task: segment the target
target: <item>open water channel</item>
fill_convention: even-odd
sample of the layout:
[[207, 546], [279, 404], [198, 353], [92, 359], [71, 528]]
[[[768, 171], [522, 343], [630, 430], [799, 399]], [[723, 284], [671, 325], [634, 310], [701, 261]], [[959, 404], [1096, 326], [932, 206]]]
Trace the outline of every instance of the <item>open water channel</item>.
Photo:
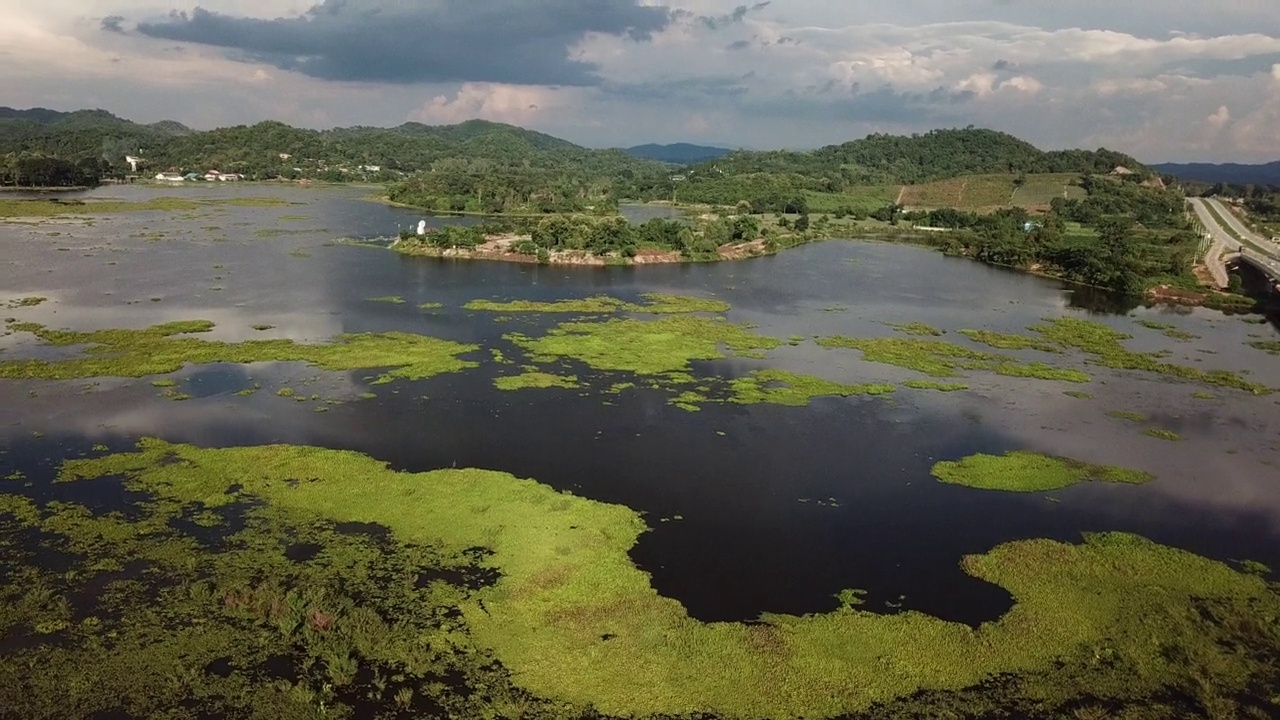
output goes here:
[[[651, 527], [631, 553], [657, 589], [703, 620], [751, 620], [763, 612], [829, 612], [842, 588], [868, 590], [866, 609], [883, 612], [913, 609], [974, 625], [998, 617], [1012, 602], [1005, 591], [961, 572], [959, 559], [1009, 540], [1038, 537], [1077, 541], [1083, 531], [1124, 530], [1217, 559], [1252, 559], [1280, 568], [1280, 398], [1092, 366], [1088, 386], [974, 373], [964, 393], [901, 389], [889, 396], [817, 399], [807, 407], [716, 404], [688, 413], [652, 389], [607, 396], [590, 388], [497, 391], [492, 383], [500, 368], [484, 361], [476, 371], [370, 387], [371, 371], [328, 373], [297, 363], [189, 366], [175, 376], [188, 401], [167, 400], [146, 378], [55, 382], [0, 380], [0, 477], [19, 470], [42, 497], [80, 497], [112, 486], [47, 484], [63, 458], [84, 456], [95, 443], [123, 452], [143, 436], [216, 447], [285, 442], [355, 450], [412, 471], [454, 466], [498, 469], [643, 512]], [[887, 336], [892, 323], [923, 322], [943, 330], [954, 343], [962, 327], [1020, 333], [1043, 318], [1084, 315], [1133, 335], [1131, 350], [1169, 350], [1169, 363], [1247, 373], [1252, 381], [1280, 388], [1280, 359], [1245, 344], [1278, 337], [1274, 328], [1206, 310], [1156, 308], [1101, 315], [1073, 306], [1073, 290], [1062, 284], [904, 245], [832, 240], [745, 262], [617, 268], [557, 267], [405, 257], [380, 249], [333, 242], [342, 237], [389, 235], [416, 223], [420, 214], [365, 201], [367, 190], [218, 185], [201, 189], [105, 188], [90, 195], [137, 200], [158, 196], [281, 197], [293, 205], [262, 207], [213, 205], [190, 212], [149, 212], [0, 224], [0, 300], [41, 295], [43, 305], [6, 310], [4, 315], [63, 329], [142, 327], [168, 321], [206, 319], [217, 323], [209, 338], [231, 341], [277, 337], [320, 343], [341, 333], [404, 331], [483, 345], [521, 361], [521, 351], [501, 337], [513, 331], [534, 335], [569, 317], [540, 314], [499, 315], [462, 309], [470, 300], [557, 300], [606, 294], [630, 300], [649, 292], [715, 297], [733, 306], [727, 317], [772, 337], [808, 339], [754, 358], [695, 363], [696, 372], [731, 377], [770, 366], [846, 383], [903, 382], [916, 374], [813, 344], [814, 335]], [[1144, 486], [1085, 484], [1050, 494], [1013, 494], [942, 485], [929, 475], [934, 462], [1019, 448], [1149, 471], [1159, 478]], [[1174, 443], [1141, 434], [1144, 426], [1109, 417], [1107, 411], [1134, 411], [1184, 438]], [[0, 339], [4, 359], [47, 354], [30, 336], [19, 332]], [[1136, 323], [1144, 319], [1173, 325], [1198, 337], [1179, 341]], [[276, 396], [282, 386], [342, 404]], [[592, 370], [569, 362], [564, 368], [591, 383]], [[1067, 356], [1054, 363], [1085, 367], [1083, 357]], [[1069, 398], [1066, 389], [1090, 392], [1093, 399]], [[236, 396], [257, 382], [264, 391]], [[401, 296], [403, 305], [373, 300]]]

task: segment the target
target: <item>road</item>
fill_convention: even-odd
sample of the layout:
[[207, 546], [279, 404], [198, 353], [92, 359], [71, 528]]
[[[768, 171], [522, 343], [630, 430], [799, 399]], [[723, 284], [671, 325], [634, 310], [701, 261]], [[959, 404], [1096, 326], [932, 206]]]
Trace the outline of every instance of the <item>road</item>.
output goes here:
[[1204, 201], [1213, 205], [1216, 211], [1239, 237], [1245, 240], [1246, 245], [1255, 245], [1254, 249], [1280, 259], [1280, 244], [1275, 243], [1269, 238], [1264, 238], [1251, 230], [1227, 207], [1221, 201], [1212, 198]]
[[1210, 234], [1211, 243], [1203, 262], [1209, 270], [1218, 289], [1224, 289], [1228, 287], [1229, 281], [1227, 270], [1222, 257], [1226, 252], [1235, 251], [1240, 244], [1232, 236], [1217, 223], [1206, 205], [1207, 201], [1201, 198], [1190, 198], [1189, 200], [1202, 225]]

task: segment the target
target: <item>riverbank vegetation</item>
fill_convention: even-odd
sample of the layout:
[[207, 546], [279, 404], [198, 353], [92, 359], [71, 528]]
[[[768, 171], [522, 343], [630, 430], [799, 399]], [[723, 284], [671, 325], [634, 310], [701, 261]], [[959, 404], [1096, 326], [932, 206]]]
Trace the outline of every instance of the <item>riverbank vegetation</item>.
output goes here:
[[1280, 674], [1272, 660], [1280, 643], [1280, 600], [1260, 577], [1125, 533], [1089, 535], [1080, 543], [1022, 539], [961, 560], [965, 572], [1006, 589], [1015, 601], [1008, 613], [976, 628], [917, 613], [878, 614], [847, 604], [805, 617], [766, 614], [753, 624], [698, 622], [676, 601], [659, 596], [627, 554], [646, 527], [639, 514], [500, 473], [459, 469], [407, 474], [352, 452], [283, 446], [207, 450], [146, 439], [135, 452], [66, 462], [59, 476], [65, 483], [118, 483], [144, 502], [123, 514], [104, 514], [70, 502], [40, 504], [19, 495], [0, 495], [0, 522], [44, 553], [69, 551], [74, 573], [44, 571], [20, 545], [0, 545], [12, 581], [3, 585], [0, 629], [24, 641], [0, 660], [0, 703], [22, 715], [88, 718], [119, 711], [147, 715], [181, 706], [212, 716], [263, 711], [276, 717], [444, 714], [459, 717], [566, 717], [603, 716], [825, 717], [866, 711], [877, 717], [981, 716], [994, 709], [1031, 708], [1057, 717], [1085, 707], [1143, 708], [1147, 717], [1268, 714]]
[[558, 214], [532, 218], [505, 217], [468, 227], [454, 225], [430, 230], [422, 236], [404, 232], [393, 247], [397, 252], [413, 255], [458, 256], [491, 259], [516, 259], [548, 263], [564, 262], [577, 263], [594, 258], [602, 264], [613, 263], [623, 264], [669, 261], [702, 261], [761, 254], [778, 249], [778, 245], [762, 242], [765, 232], [758, 219], [746, 217], [708, 217], [686, 221], [655, 218], [639, 224], [631, 224], [620, 216], [564, 215]]
[[1015, 451], [1000, 455], [975, 454], [956, 461], [942, 461], [933, 466], [932, 473], [940, 482], [980, 489], [1016, 492], [1043, 492], [1057, 490], [1088, 481], [1133, 484], [1142, 484], [1156, 479], [1150, 473], [1118, 467], [1089, 464], [1065, 458], [1024, 451]]
[[71, 198], [61, 199], [0, 199], [0, 218], [41, 218], [82, 215], [102, 215], [132, 212], [166, 212], [189, 211], [225, 206], [248, 207], [273, 207], [290, 205], [287, 201], [272, 197], [208, 198], [195, 199], [169, 196], [163, 196], [140, 201], [110, 200], [83, 200]]

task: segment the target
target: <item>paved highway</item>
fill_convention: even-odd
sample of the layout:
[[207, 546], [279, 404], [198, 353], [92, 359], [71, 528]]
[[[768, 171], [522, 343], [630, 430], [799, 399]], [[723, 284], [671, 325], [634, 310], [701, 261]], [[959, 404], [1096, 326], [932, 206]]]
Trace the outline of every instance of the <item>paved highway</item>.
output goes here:
[[1218, 213], [1238, 236], [1244, 239], [1246, 243], [1255, 245], [1257, 249], [1262, 251], [1269, 255], [1280, 258], [1280, 244], [1275, 243], [1269, 238], [1264, 238], [1251, 230], [1227, 207], [1220, 201], [1216, 199], [1208, 199], [1204, 201], [1212, 205]]
[[1206, 204], [1207, 201], [1201, 198], [1190, 198], [1189, 200], [1202, 225], [1210, 234], [1211, 243], [1204, 260], [1217, 286], [1221, 289], [1227, 288], [1229, 283], [1228, 273], [1222, 257], [1224, 253], [1236, 250], [1239, 244], [1233, 237], [1216, 222]]

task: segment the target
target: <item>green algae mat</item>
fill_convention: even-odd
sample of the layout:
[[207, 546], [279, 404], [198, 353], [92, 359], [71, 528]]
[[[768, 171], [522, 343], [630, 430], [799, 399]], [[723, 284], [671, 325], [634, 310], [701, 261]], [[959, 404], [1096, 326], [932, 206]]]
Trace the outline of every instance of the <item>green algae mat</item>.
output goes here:
[[[208, 449], [144, 439], [135, 451], [63, 463], [60, 482], [123, 484], [146, 499], [128, 514], [99, 514], [72, 503], [39, 504], [18, 495], [0, 495], [0, 557], [10, 581], [0, 591], [0, 635], [23, 640], [0, 660], [0, 705], [24, 717], [91, 717], [117, 709], [154, 717], [183, 706], [248, 717], [354, 717], [371, 696], [408, 716], [470, 717], [715, 716], [730, 718], [818, 718], [863, 711], [898, 717], [983, 716], [985, 708], [1022, 708], [1046, 715], [1128, 706], [1142, 718], [1275, 711], [1272, 697], [1280, 686], [1280, 598], [1260, 577], [1128, 534], [1095, 534], [1074, 544], [1040, 539], [1013, 542], [957, 560], [968, 574], [1007, 589], [1015, 603], [1004, 616], [975, 628], [914, 612], [880, 616], [847, 603], [831, 613], [805, 616], [764, 615], [755, 624], [699, 622], [676, 601], [658, 595], [627, 553], [648, 527], [632, 509], [581, 498], [503, 473], [461, 469], [405, 474], [357, 453], [292, 446]], [[77, 561], [70, 573], [35, 570], [32, 543]]]
[[174, 322], [138, 329], [114, 329], [82, 332], [50, 329], [35, 323], [10, 323], [9, 330], [30, 333], [49, 346], [85, 346], [83, 356], [57, 360], [0, 360], [0, 378], [22, 378], [59, 380], [111, 376], [136, 377], [175, 372], [187, 364], [275, 362], [301, 361], [325, 370], [393, 368], [379, 378], [380, 383], [397, 379], [422, 379], [445, 373], [458, 372], [478, 365], [457, 357], [480, 348], [430, 337], [402, 332], [346, 334], [327, 344], [304, 344], [285, 339], [230, 343], [207, 340], [194, 336], [214, 330], [214, 323], [199, 320]]
[[940, 482], [981, 489], [1020, 492], [1038, 492], [1055, 490], [1090, 481], [1129, 484], [1142, 484], [1156, 479], [1150, 473], [1113, 466], [1096, 465], [1065, 458], [1024, 451], [1013, 451], [1000, 456], [981, 454], [972, 455], [957, 461], [944, 461], [933, 465], [932, 472]]
[[575, 300], [541, 301], [506, 301], [474, 300], [465, 305], [463, 309], [496, 312], [521, 313], [533, 312], [556, 313], [603, 314], [623, 312], [658, 314], [707, 313], [725, 313], [731, 308], [727, 303], [718, 300], [660, 293], [642, 294], [643, 303], [633, 303], [605, 295], [598, 295]]

